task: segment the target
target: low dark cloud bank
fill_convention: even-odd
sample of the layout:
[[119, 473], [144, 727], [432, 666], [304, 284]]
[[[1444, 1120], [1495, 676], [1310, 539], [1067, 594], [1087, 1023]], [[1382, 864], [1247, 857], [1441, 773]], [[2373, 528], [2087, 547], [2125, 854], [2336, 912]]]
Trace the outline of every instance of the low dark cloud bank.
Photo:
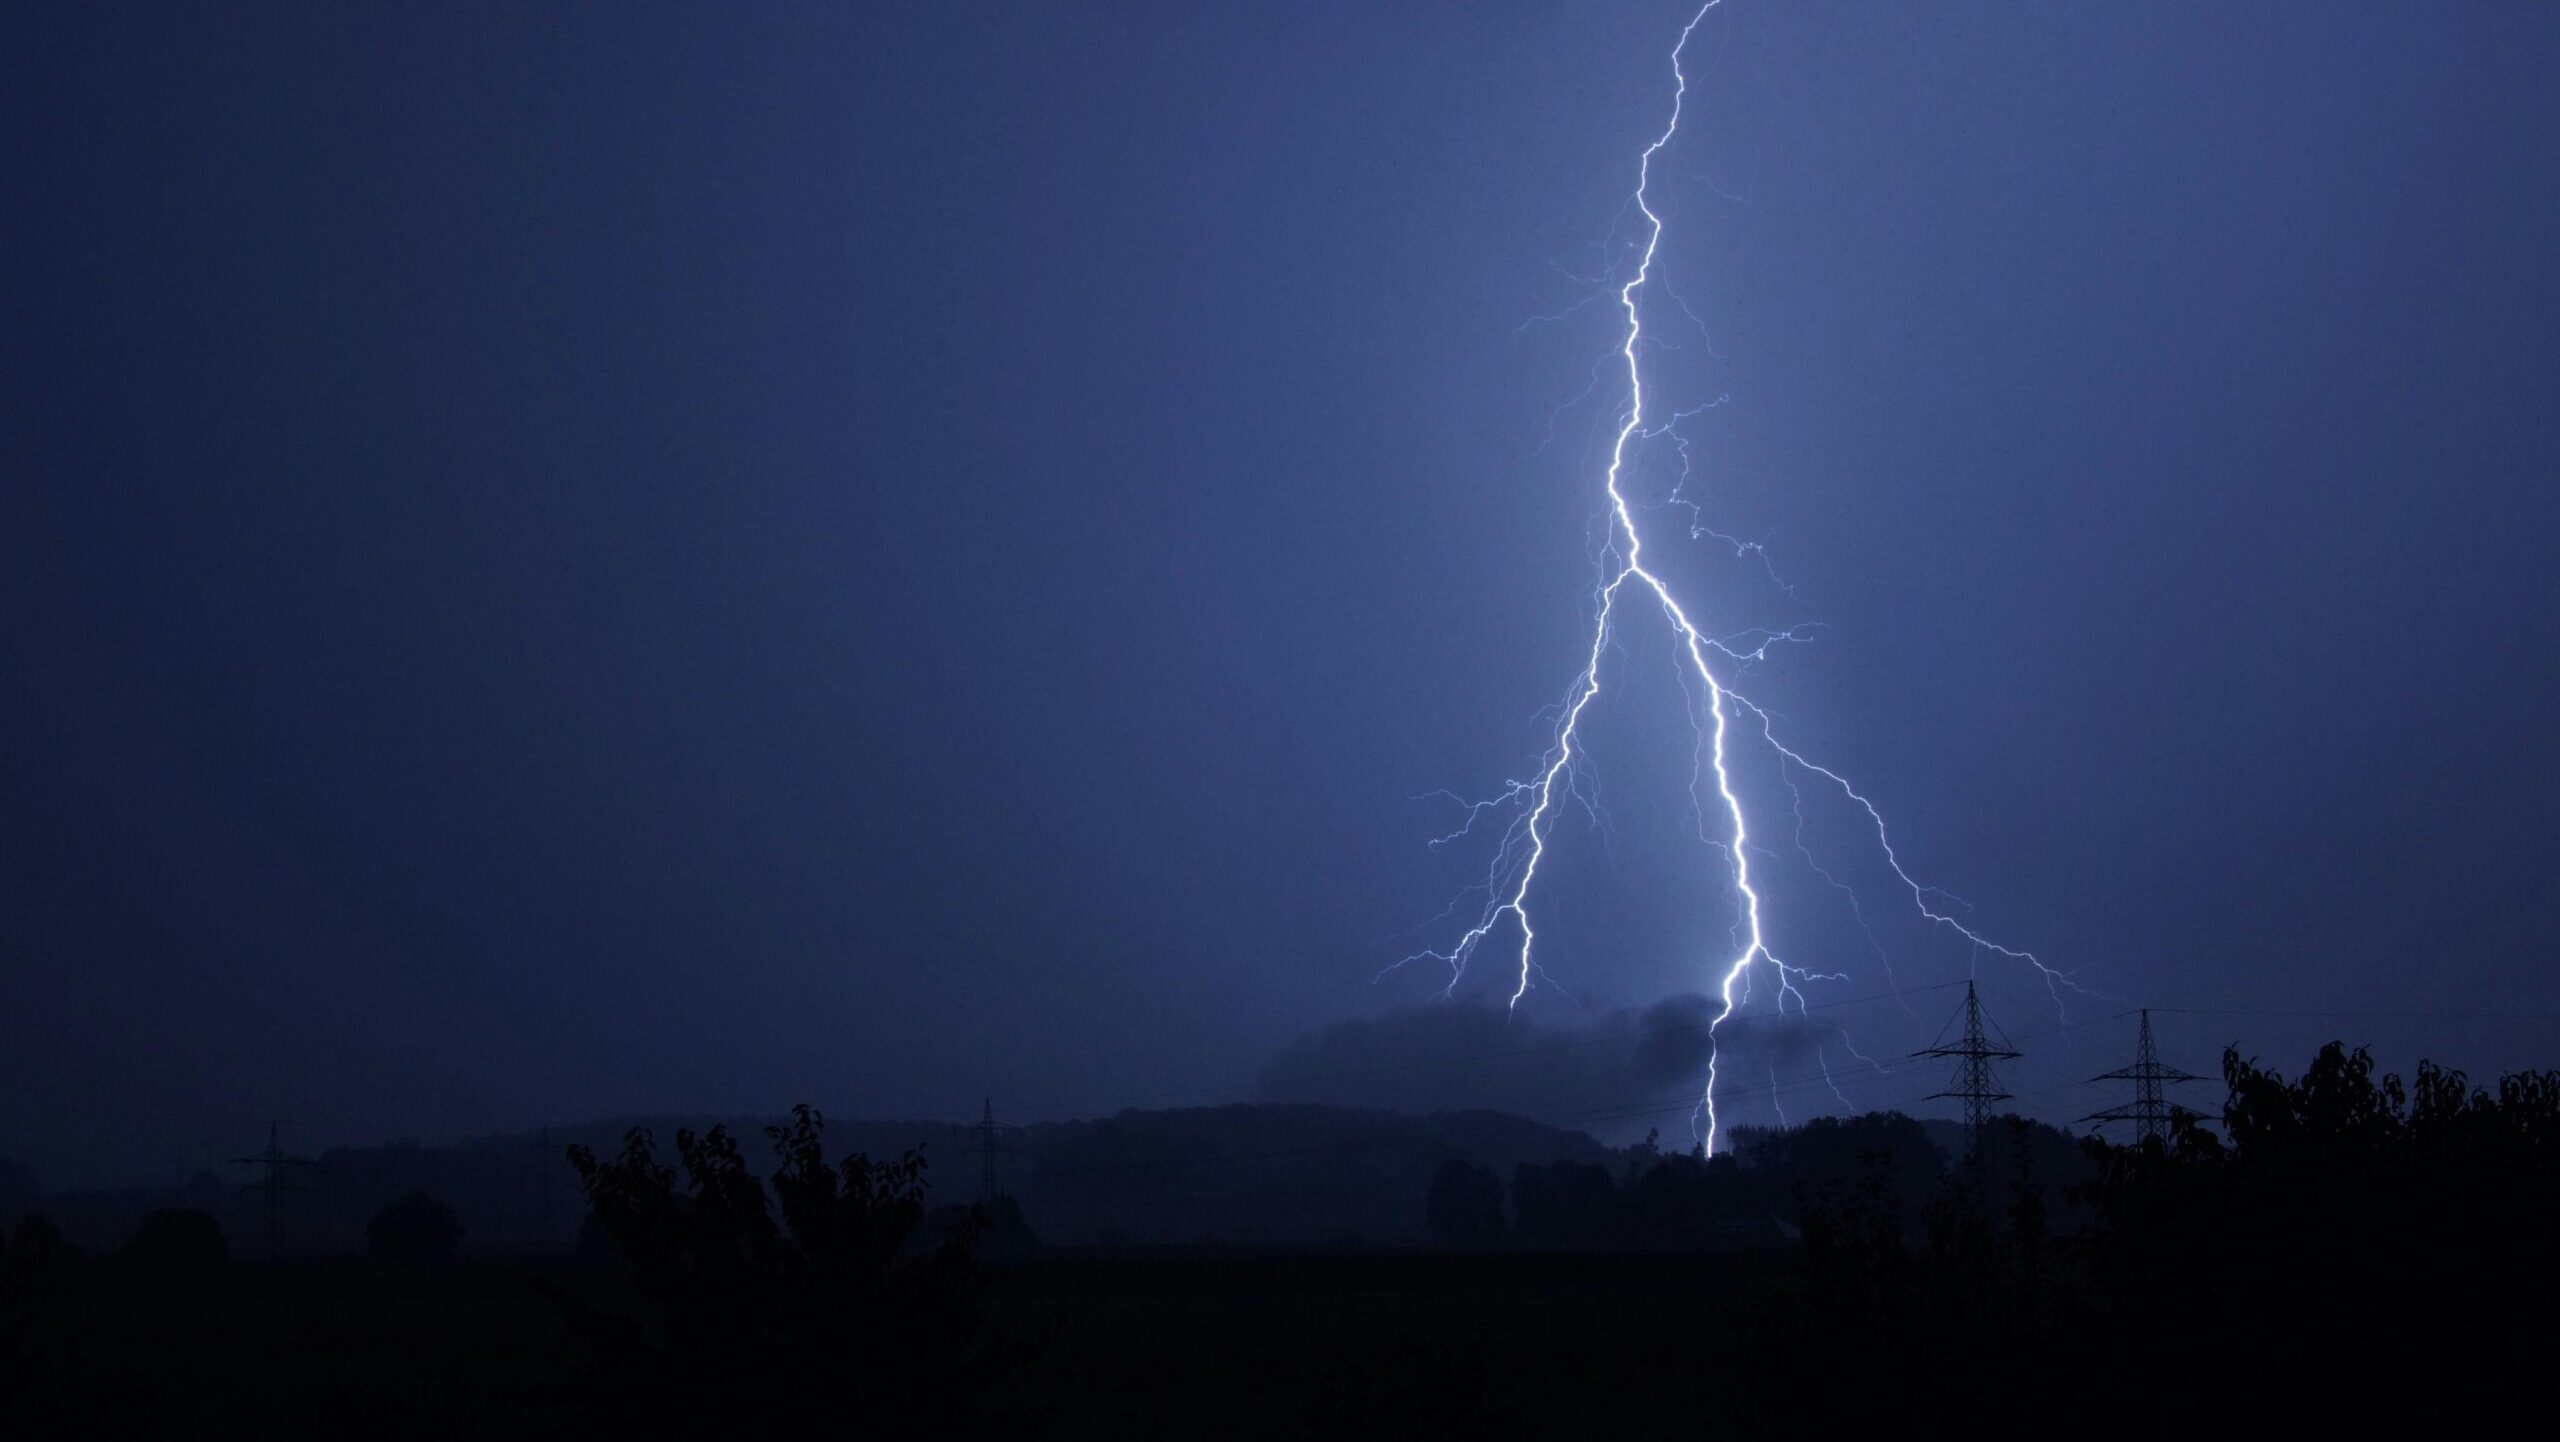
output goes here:
[[[1435, 1111], [1491, 1107], [1598, 1133], [1641, 1135], [1651, 1125], [1677, 1132], [1680, 1109], [1697, 1100], [1710, 1053], [1709, 1025], [1719, 1006], [1713, 997], [1683, 993], [1640, 1007], [1596, 1011], [1568, 1020], [1511, 1013], [1499, 1004], [1438, 1004], [1339, 1024], [1302, 1036], [1264, 1064], [1257, 1081], [1271, 1101]], [[1738, 1088], [1749, 1089], [1761, 1072], [1810, 1067], [1818, 1041], [1836, 1034], [1827, 1023], [1751, 1015], [1722, 1027], [1725, 1056]]]

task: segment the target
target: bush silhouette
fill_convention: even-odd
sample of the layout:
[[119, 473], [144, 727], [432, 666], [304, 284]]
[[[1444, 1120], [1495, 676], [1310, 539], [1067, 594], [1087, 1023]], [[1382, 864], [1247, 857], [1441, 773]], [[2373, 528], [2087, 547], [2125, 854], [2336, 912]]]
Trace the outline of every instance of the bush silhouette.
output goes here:
[[1991, 1355], [2002, 1359], [2013, 1404], [2071, 1403], [2089, 1356], [2132, 1356], [2192, 1329], [2211, 1337], [2212, 1418], [2225, 1430], [2369, 1432], [2394, 1420], [2424, 1418], [2435, 1431], [2547, 1360], [2549, 1295], [2560, 1278], [2560, 1244], [2548, 1222], [2548, 1199], [2560, 1190], [2560, 1074], [2528, 1071], [2478, 1089], [2461, 1073], [2421, 1062], [2411, 1083], [2377, 1070], [2368, 1052], [2332, 1042], [2293, 1080], [2226, 1050], [2222, 1141], [2192, 1112], [2174, 1115], [2168, 1139], [2123, 1147], [2091, 1139], [2075, 1157], [2012, 1117], [1928, 1188], [1915, 1230], [1908, 1183], [1879, 1155], [1862, 1181], [1806, 1187], [1802, 1293], [1766, 1314], [1755, 1337], [1745, 1417], [1781, 1429], [1801, 1392], [1845, 1371], [1863, 1383], [1830, 1421], [1890, 1426], [1899, 1400]]
[[439, 1267], [451, 1261], [467, 1232], [453, 1208], [423, 1192], [414, 1190], [384, 1205], [366, 1226], [368, 1254], [378, 1261], [413, 1267]]
[[74, 1258], [55, 1227], [39, 1215], [21, 1216], [15, 1228], [0, 1234], [0, 1421], [24, 1421], [36, 1416], [65, 1370], [39, 1341], [36, 1324]]
[[602, 1406], [611, 1417], [666, 1431], [694, 1421], [732, 1431], [787, 1425], [807, 1417], [848, 1413], [906, 1435], [964, 1433], [987, 1423], [982, 1404], [1003, 1360], [984, 1340], [970, 1248], [984, 1220], [925, 1239], [924, 1158], [913, 1150], [891, 1163], [856, 1154], [831, 1167], [823, 1158], [820, 1114], [802, 1105], [787, 1125], [766, 1128], [780, 1165], [766, 1180], [752, 1173], [725, 1128], [676, 1134], [682, 1177], [657, 1160], [647, 1131], [632, 1131], [619, 1158], [601, 1162], [583, 1146], [568, 1149], [601, 1229], [621, 1251], [656, 1315], [639, 1319], [572, 1304], [571, 1315], [604, 1360]]
[[1560, 1160], [1546, 1165], [1520, 1164], [1515, 1170], [1512, 1186], [1512, 1210], [1518, 1239], [1536, 1247], [1589, 1247], [1610, 1245], [1618, 1234], [1618, 1199], [1615, 1184], [1607, 1168], [1596, 1164]]
[[957, 1235], [975, 1257], [983, 1260], [1016, 1259], [1039, 1251], [1040, 1242], [1017, 1201], [1010, 1193], [998, 1193], [986, 1202], [966, 1206], [948, 1205], [932, 1210], [916, 1240], [917, 1245], [937, 1243]]
[[1435, 1174], [1428, 1190], [1426, 1224], [1430, 1237], [1440, 1245], [1454, 1247], [1483, 1247], [1501, 1241], [1504, 1228], [1500, 1182], [1490, 1169], [1452, 1158], [1444, 1163]]
[[7, 1157], [0, 1157], [0, 1223], [11, 1222], [24, 1215], [34, 1206], [42, 1191], [41, 1182], [31, 1169]]
[[228, 1244], [216, 1219], [205, 1211], [189, 1209], [164, 1209], [145, 1214], [132, 1237], [117, 1255], [131, 1269], [168, 1280], [199, 1279], [221, 1270], [228, 1260]]

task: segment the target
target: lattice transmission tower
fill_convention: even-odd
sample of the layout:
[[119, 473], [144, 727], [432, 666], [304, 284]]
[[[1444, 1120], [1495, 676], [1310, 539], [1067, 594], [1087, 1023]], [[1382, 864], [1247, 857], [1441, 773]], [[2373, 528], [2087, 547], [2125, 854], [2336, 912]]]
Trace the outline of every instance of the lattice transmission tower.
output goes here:
[[2134, 1123], [2137, 1147], [2158, 1140], [2165, 1144], [2176, 1116], [2187, 1111], [2167, 1101], [2164, 1086], [2203, 1078], [2159, 1061], [2147, 1008], [2141, 1012], [2136, 1056], [2132, 1065], [2103, 1074], [2092, 1081], [2131, 1081], [2134, 1085], [2133, 1104], [2091, 1114], [2081, 1120], [2099, 1124], [2124, 1120]]
[[298, 1174], [317, 1165], [312, 1159], [285, 1153], [280, 1144], [278, 1123], [271, 1121], [269, 1141], [265, 1151], [255, 1155], [230, 1159], [230, 1165], [261, 1168], [262, 1174], [259, 1179], [243, 1185], [242, 1190], [263, 1194], [263, 1241], [266, 1254], [273, 1257], [282, 1250], [284, 1197], [287, 1193], [307, 1189], [306, 1184], [296, 1179]]
[[1994, 1062], [2022, 1057], [2003, 1037], [1995, 1044], [1991, 1037], [1997, 1026], [1988, 1026], [1973, 983], [1968, 980], [1966, 997], [1958, 1016], [1949, 1020], [1950, 1028], [1960, 1019], [1964, 1030], [1956, 1044], [1946, 1044], [1944, 1027], [1937, 1045], [1912, 1053], [1917, 1058], [1953, 1058], [1956, 1063], [1949, 1087], [1926, 1099], [1951, 1098], [1963, 1100], [1972, 1156], [1982, 1158], [1984, 1137], [1996, 1102], [2012, 1099], [2012, 1094], [2003, 1090]]
[[979, 1205], [991, 1206], [999, 1194], [997, 1157], [1012, 1152], [1011, 1147], [999, 1145], [999, 1137], [1021, 1132], [1019, 1127], [999, 1124], [994, 1117], [991, 1099], [985, 1099], [982, 1106], [982, 1118], [975, 1128], [980, 1166]]

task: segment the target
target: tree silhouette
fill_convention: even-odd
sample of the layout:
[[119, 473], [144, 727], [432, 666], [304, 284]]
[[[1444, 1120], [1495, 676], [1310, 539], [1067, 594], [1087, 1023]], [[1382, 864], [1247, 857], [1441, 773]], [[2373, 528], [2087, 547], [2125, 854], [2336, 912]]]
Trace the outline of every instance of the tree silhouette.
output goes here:
[[1453, 1158], [1443, 1163], [1433, 1177], [1427, 1196], [1426, 1228], [1433, 1241], [1445, 1246], [1470, 1248], [1492, 1245], [1501, 1239], [1504, 1227], [1500, 1183], [1492, 1170]]
[[23, 1216], [12, 1231], [0, 1232], [0, 1421], [25, 1420], [36, 1412], [48, 1383], [58, 1379], [62, 1370], [37, 1342], [35, 1324], [71, 1259], [70, 1251], [52, 1225], [40, 1216]]
[[11, 1222], [24, 1215], [36, 1202], [42, 1191], [41, 1181], [30, 1168], [8, 1157], [0, 1157], [0, 1223]]
[[439, 1267], [451, 1261], [466, 1234], [466, 1228], [451, 1207], [421, 1191], [413, 1190], [385, 1205], [366, 1225], [368, 1252], [375, 1260], [406, 1266]]
[[216, 1219], [204, 1211], [189, 1209], [167, 1209], [150, 1212], [142, 1218], [135, 1233], [118, 1254], [119, 1261], [132, 1270], [166, 1281], [199, 1281], [222, 1269], [228, 1260], [228, 1244]]
[[2479, 1089], [2461, 1073], [2421, 1062], [2410, 1083], [2379, 1071], [2368, 1052], [2332, 1042], [2293, 1080], [2227, 1051], [2221, 1140], [2193, 1113], [2173, 1117], [2169, 1137], [2121, 1147], [2090, 1139], [2076, 1157], [2016, 1118], [1986, 1136], [1982, 1162], [1948, 1169], [1931, 1188], [1916, 1234], [1905, 1226], [1904, 1178], [1877, 1164], [1862, 1182], [1809, 1185], [1803, 1212], [1805, 1291], [1763, 1314], [1742, 1415], [1782, 1431], [1790, 1399], [1829, 1376], [1859, 1376], [1860, 1396], [1827, 1399], [1830, 1425], [1890, 1425], [1898, 1399], [1996, 1357], [2010, 1403], [2070, 1405], [2091, 1357], [2169, 1357], [2195, 1337], [2196, 1367], [2213, 1382], [2211, 1411], [2173, 1391], [2134, 1391], [2162, 1422], [2191, 1407], [2225, 1431], [2373, 1430], [2390, 1420], [2422, 1416], [2436, 1429], [2537, 1372], [2548, 1358], [2550, 1295], [2560, 1279], [2560, 1244], [2547, 1220], [2551, 1197], [2560, 1194], [2560, 1073], [2521, 1072]]
[[696, 1422], [734, 1432], [838, 1412], [915, 1436], [968, 1431], [989, 1423], [982, 1404], [1006, 1357], [984, 1341], [970, 1249], [983, 1220], [923, 1239], [925, 1160], [919, 1151], [882, 1163], [857, 1153], [830, 1167], [823, 1157], [821, 1115], [804, 1104], [785, 1125], [765, 1129], [780, 1164], [767, 1180], [752, 1173], [725, 1128], [676, 1134], [683, 1179], [655, 1158], [650, 1134], [635, 1128], [618, 1158], [601, 1162], [583, 1146], [568, 1149], [600, 1228], [620, 1250], [655, 1315], [634, 1318], [575, 1303], [570, 1313], [604, 1358], [600, 1409], [616, 1421], [653, 1428]]
[[1609, 1245], [1617, 1239], [1619, 1217], [1615, 1184], [1607, 1168], [1595, 1163], [1559, 1161], [1544, 1165], [1522, 1164], [1515, 1169], [1512, 1187], [1513, 1214], [1517, 1236], [1528, 1245], [1543, 1247], [1588, 1247]]

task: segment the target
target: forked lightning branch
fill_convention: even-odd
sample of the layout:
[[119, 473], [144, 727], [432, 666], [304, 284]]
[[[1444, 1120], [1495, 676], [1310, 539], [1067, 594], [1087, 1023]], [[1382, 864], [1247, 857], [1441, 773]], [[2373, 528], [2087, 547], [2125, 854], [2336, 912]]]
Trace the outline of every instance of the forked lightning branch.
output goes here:
[[1469, 807], [1465, 831], [1498, 816], [1506, 819], [1485, 879], [1466, 894], [1482, 898], [1465, 930], [1449, 944], [1415, 953], [1395, 965], [1433, 959], [1447, 967], [1450, 995], [1481, 956], [1500, 951], [1513, 1008], [1542, 977], [1536, 904], [1557, 818], [1585, 760], [1584, 721], [1607, 694], [1606, 669], [1619, 628], [1635, 613], [1657, 613], [1670, 627], [1701, 760], [1692, 791], [1702, 815], [1716, 818], [1700, 834], [1725, 860], [1736, 918], [1732, 947], [1708, 958], [1720, 1007], [1711, 1025], [1706, 1081], [1692, 1125], [1702, 1149], [1713, 1155], [1719, 1135], [1718, 1028], [1732, 1018], [1763, 968], [1777, 991], [1781, 1011], [1789, 999], [1806, 1006], [1800, 985], [1846, 978], [1797, 966], [1772, 951], [1763, 917], [1767, 903], [1751, 862], [1760, 834], [1734, 781], [1733, 759], [1746, 745], [1765, 748], [1792, 791], [1804, 780], [1835, 791], [1864, 816], [1884, 863], [1926, 923], [1960, 936], [1969, 946], [2031, 967], [2057, 996], [2071, 980], [2031, 952], [1996, 943], [1932, 903], [1933, 892], [1906, 871], [1879, 808], [1848, 779], [1779, 741], [1770, 713], [1733, 689], [1729, 671], [1765, 653], [1773, 641], [1764, 631], [1748, 649], [1708, 631], [1648, 559], [1645, 508], [1630, 499], [1629, 470], [1645, 443], [1671, 435], [1692, 410], [1656, 416], [1646, 379], [1646, 308], [1665, 229], [1653, 192], [1658, 160], [1678, 139], [1691, 84], [1683, 62], [1692, 37], [1722, 0], [1708, 0], [1688, 19], [1669, 55], [1671, 90], [1668, 118], [1640, 155], [1629, 207], [1641, 226], [1631, 269], [1614, 293], [1625, 323], [1614, 353], [1623, 366], [1624, 396], [1603, 478], [1605, 536], [1587, 649], [1564, 700], [1552, 739], [1533, 772]]

